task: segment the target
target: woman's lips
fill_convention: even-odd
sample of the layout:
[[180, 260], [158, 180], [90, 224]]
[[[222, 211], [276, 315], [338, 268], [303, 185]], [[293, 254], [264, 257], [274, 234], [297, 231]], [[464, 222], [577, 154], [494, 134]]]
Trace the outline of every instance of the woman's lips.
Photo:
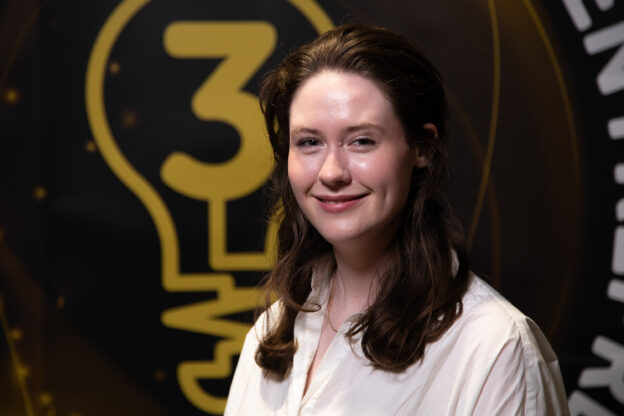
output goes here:
[[326, 211], [332, 213], [336, 213], [344, 211], [349, 209], [360, 202], [360, 201], [369, 194], [362, 194], [360, 195], [346, 195], [334, 196], [316, 195], [314, 196], [318, 201], [321, 208]]

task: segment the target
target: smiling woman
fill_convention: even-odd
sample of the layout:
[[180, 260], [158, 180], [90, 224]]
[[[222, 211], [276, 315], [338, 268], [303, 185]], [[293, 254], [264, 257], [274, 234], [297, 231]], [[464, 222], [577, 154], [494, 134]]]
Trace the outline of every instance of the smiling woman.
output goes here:
[[[428, 60], [405, 39], [382, 28], [359, 25], [343, 25], [292, 53], [266, 78], [259, 96], [276, 162], [272, 183], [280, 221], [277, 262], [266, 283], [268, 307], [247, 335], [229, 395], [226, 415], [302, 414], [363, 415], [513, 414], [544, 415], [569, 414], [556, 357], [536, 325], [468, 269], [467, 257], [458, 227], [438, 187], [446, 168], [446, 106], [441, 78]], [[269, 293], [277, 294], [279, 300], [270, 306]]]

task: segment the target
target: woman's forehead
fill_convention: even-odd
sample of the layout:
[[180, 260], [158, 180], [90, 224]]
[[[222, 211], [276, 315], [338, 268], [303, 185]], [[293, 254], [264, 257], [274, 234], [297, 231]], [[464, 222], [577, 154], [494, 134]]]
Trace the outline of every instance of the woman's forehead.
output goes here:
[[361, 126], [376, 125], [382, 128], [391, 119], [397, 117], [393, 105], [376, 83], [355, 73], [332, 71], [324, 71], [307, 80], [295, 93], [291, 102], [289, 111], [290, 119], [290, 131], [305, 128], [315, 128], [315, 124], [325, 124], [329, 122], [344, 122], [348, 124], [344, 127], [353, 129]]

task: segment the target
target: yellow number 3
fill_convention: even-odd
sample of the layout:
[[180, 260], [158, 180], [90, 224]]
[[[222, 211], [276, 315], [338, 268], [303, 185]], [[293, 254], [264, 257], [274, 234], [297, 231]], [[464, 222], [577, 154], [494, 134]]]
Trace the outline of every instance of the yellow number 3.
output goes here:
[[233, 158], [223, 163], [214, 164], [199, 161], [186, 153], [174, 152], [165, 160], [160, 175], [166, 184], [185, 196], [209, 202], [210, 265], [215, 270], [265, 270], [270, 267], [271, 259], [270, 249], [262, 253], [227, 253], [226, 230], [226, 201], [250, 194], [267, 181], [272, 169], [272, 154], [268, 141], [263, 133], [265, 131], [256, 96], [242, 89], [274, 50], [277, 36], [274, 27], [269, 22], [255, 21], [233, 22], [180, 21], [169, 24], [164, 34], [164, 47], [170, 56], [186, 59], [224, 58], [217, 68], [201, 85], [192, 97], [191, 108], [196, 117], [202, 120], [224, 122], [235, 128], [240, 136], [240, 148]]

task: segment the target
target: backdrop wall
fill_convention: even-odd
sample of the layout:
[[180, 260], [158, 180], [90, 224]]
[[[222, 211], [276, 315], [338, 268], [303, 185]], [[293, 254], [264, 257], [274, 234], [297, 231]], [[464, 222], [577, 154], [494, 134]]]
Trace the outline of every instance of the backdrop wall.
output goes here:
[[263, 191], [273, 165], [256, 98], [261, 75], [278, 63], [285, 54], [337, 24], [352, 21], [375, 23], [394, 29], [421, 45], [441, 71], [446, 82], [451, 113], [451, 175], [446, 186], [467, 234], [473, 268], [539, 324], [558, 353], [573, 415], [612, 415], [624, 413], [624, 7], [611, 0], [541, 2], [536, 0], [396, 1], [286, 0], [262, 1], [134, 0], [89, 2], [66, 0], [4, 0], [0, 8], [0, 415], [221, 414], [237, 356], [259, 300], [255, 286], [272, 263], [275, 228], [268, 218]]

